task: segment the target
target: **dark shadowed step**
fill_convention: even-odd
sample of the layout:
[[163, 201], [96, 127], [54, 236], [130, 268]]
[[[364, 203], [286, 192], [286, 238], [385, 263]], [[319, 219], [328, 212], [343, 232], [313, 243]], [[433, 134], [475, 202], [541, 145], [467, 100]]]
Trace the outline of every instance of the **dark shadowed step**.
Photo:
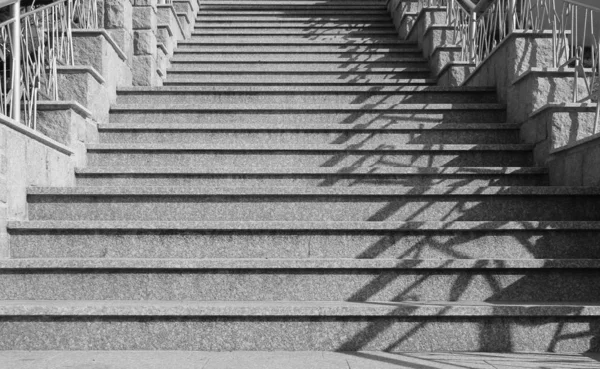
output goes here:
[[263, 187], [259, 188], [243, 187], [87, 187], [65, 188], [32, 188], [28, 189], [29, 216], [31, 220], [137, 220], [156, 221], [160, 220], [179, 221], [417, 221], [524, 221], [528, 220], [551, 221], [565, 220], [596, 221], [600, 218], [596, 210], [600, 204], [600, 190], [593, 188], [512, 187], [367, 187], [346, 188], [340, 187]]

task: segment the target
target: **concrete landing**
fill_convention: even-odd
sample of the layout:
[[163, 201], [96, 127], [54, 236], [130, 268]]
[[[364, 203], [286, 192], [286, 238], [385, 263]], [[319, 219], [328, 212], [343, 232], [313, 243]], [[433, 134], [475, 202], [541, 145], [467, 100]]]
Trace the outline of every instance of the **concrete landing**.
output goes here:
[[159, 369], [174, 368], [181, 369], [227, 369], [231, 368], [256, 369], [374, 369], [400, 368], [421, 369], [507, 369], [524, 368], [573, 369], [600, 368], [600, 354], [549, 354], [462, 353], [410, 353], [396, 354], [377, 352], [200, 352], [172, 351], [31, 351], [0, 351], [0, 367], [14, 369]]

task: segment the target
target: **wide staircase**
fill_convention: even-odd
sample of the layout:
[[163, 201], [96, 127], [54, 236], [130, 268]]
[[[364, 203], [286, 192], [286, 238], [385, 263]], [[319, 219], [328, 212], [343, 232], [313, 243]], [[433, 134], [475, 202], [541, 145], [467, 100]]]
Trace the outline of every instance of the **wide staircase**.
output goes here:
[[531, 146], [520, 143], [518, 126], [505, 123], [505, 107], [498, 103], [493, 88], [438, 88], [416, 43], [398, 39], [384, 1], [332, 0], [203, 0], [192, 38], [179, 43], [163, 87], [121, 89], [108, 124], [100, 124], [100, 143], [88, 146], [88, 167], [79, 169], [75, 188], [31, 188], [28, 193], [29, 221], [10, 223], [12, 259], [0, 261], [1, 349], [112, 350], [265, 350], [506, 351], [600, 351], [600, 297], [599, 248], [600, 189], [548, 187], [548, 172], [533, 166]]

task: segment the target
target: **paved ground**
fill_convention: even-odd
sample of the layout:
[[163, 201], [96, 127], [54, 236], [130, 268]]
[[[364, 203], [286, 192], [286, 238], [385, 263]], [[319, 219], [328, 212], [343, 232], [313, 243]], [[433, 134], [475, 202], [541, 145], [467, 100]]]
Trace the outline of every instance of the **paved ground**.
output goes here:
[[337, 353], [331, 352], [195, 352], [169, 351], [105, 352], [101, 351], [67, 352], [55, 352], [51, 351], [41, 352], [9, 351], [0, 353], [0, 369], [165, 369], [169, 368], [184, 369], [276, 369], [380, 369], [399, 368], [422, 369], [498, 369], [521, 368], [575, 369], [600, 368], [600, 355], [558, 354], [511, 354], [489, 353], [413, 353], [395, 354], [376, 352]]

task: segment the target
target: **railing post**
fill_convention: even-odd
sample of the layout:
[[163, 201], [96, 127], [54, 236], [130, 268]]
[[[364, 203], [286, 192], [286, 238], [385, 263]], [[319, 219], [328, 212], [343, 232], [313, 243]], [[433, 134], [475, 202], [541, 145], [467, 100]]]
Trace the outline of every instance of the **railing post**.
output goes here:
[[451, 18], [455, 0], [449, 0], [447, 1], [446, 10], [446, 25], [449, 26], [452, 24], [452, 20]]
[[508, 33], [509, 33], [513, 32], [516, 28], [516, 0], [508, 0]]
[[22, 59], [21, 50], [21, 41], [22, 37], [21, 33], [20, 10], [20, 1], [18, 1], [11, 5], [12, 17], [14, 21], [12, 24], [11, 36], [12, 40], [12, 78], [12, 117], [15, 121], [20, 122], [21, 116], [21, 57]]
[[473, 11], [471, 13], [469, 27], [469, 55], [472, 62], [474, 62], [476, 58], [476, 42], [475, 37], [476, 39], [477, 17], [477, 13]]

